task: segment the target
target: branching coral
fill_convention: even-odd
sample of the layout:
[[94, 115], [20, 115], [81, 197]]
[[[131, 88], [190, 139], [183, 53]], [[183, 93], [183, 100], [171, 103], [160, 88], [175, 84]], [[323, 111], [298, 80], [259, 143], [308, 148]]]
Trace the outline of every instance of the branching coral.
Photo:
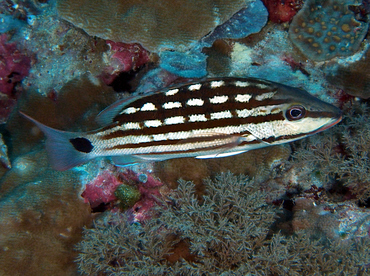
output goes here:
[[80, 253], [77, 261], [80, 272], [84, 275], [160, 275], [315, 275], [322, 272], [332, 275], [367, 273], [370, 260], [370, 241], [362, 240], [347, 246], [327, 240], [313, 240], [303, 233], [288, 237], [278, 234], [272, 234], [270, 239], [267, 234], [276, 214], [272, 207], [265, 203], [265, 194], [259, 191], [258, 184], [244, 176], [235, 176], [229, 173], [220, 174], [214, 181], [206, 180], [207, 188], [206, 194], [200, 202], [194, 195], [194, 184], [184, 181], [180, 181], [178, 189], [170, 195], [170, 200], [158, 209], [158, 217], [141, 224], [129, 224], [126, 216], [118, 213], [107, 214], [96, 220], [94, 228], [86, 229], [83, 241], [78, 244], [77, 249]]
[[206, 180], [207, 189], [202, 203], [198, 202], [194, 194], [194, 184], [181, 181], [177, 191], [172, 198], [176, 204], [169, 207], [168, 211], [163, 213], [162, 218], [170, 228], [182, 238], [190, 241], [190, 252], [198, 257], [198, 261], [203, 267], [204, 271], [215, 272], [220, 269], [234, 269], [247, 262], [254, 249], [259, 246], [266, 237], [268, 230], [274, 219], [275, 215], [273, 208], [265, 203], [265, 193], [260, 192], [257, 185], [245, 177], [238, 177], [228, 173], [220, 174], [214, 181]]
[[366, 104], [359, 104], [353, 103], [350, 109], [347, 104], [347, 112], [342, 123], [331, 130], [321, 135], [313, 136], [306, 145], [295, 153], [295, 163], [300, 162], [304, 164], [310, 163], [312, 167], [318, 167], [317, 174], [321, 175], [324, 181], [336, 181], [343, 184], [349, 188], [351, 192], [357, 196], [357, 198], [363, 201], [369, 198], [370, 194], [370, 123], [369, 115], [370, 109]]

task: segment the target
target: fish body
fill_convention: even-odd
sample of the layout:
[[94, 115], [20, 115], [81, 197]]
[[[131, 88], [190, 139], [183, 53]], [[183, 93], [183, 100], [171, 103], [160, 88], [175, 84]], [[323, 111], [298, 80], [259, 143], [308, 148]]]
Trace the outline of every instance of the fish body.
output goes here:
[[115, 103], [100, 113], [96, 119], [103, 127], [93, 131], [80, 133], [60, 131], [48, 127], [24, 114], [22, 114], [35, 123], [47, 136], [46, 145], [52, 166], [58, 170], [66, 170], [99, 156], [110, 156], [115, 163], [123, 165], [185, 157], [210, 158], [230, 156], [258, 148], [294, 141], [324, 130], [338, 123], [341, 119], [341, 112], [337, 107], [319, 100], [303, 90], [264, 80], [251, 78], [218, 78], [182, 84], [144, 95], [130, 97]]

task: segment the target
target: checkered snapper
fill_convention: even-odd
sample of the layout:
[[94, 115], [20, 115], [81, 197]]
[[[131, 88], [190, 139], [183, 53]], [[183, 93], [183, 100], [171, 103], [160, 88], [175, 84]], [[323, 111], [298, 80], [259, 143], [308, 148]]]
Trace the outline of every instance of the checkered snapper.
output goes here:
[[285, 143], [297, 140], [327, 129], [341, 121], [341, 111], [336, 107], [318, 99], [303, 90], [264, 80], [251, 78], [220, 78], [205, 80], [178, 85], [145, 95], [128, 97], [113, 104], [98, 115], [97, 120], [103, 128], [87, 132], [67, 132], [50, 128], [22, 113], [26, 117], [37, 125], [47, 135], [46, 146], [52, 166], [58, 170], [66, 170], [100, 156], [109, 156], [118, 165], [129, 165], [137, 163], [157, 161], [183, 157], [214, 158], [234, 155], [254, 149]]

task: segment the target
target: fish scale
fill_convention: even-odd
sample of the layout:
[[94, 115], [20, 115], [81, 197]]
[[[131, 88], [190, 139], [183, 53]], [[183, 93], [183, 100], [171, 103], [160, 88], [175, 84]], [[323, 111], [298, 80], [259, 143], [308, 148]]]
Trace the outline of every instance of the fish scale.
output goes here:
[[300, 139], [331, 127], [341, 120], [341, 110], [314, 97], [303, 90], [264, 80], [251, 78], [216, 78], [178, 85], [145, 95], [131, 97], [117, 102], [100, 113], [97, 120], [104, 126], [100, 129], [84, 133], [64, 132], [50, 128], [26, 115], [31, 120], [47, 135], [46, 146], [48, 150], [51, 163], [55, 169], [65, 170], [99, 156], [110, 156], [116, 164], [123, 165], [185, 157], [209, 158], [229, 156], [254, 149], [288, 142]]

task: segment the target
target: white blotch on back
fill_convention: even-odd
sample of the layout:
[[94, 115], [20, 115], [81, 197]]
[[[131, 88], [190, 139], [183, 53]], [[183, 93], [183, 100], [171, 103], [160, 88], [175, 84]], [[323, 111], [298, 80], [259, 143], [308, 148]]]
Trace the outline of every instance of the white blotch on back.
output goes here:
[[211, 81], [210, 85], [211, 83], [211, 88], [217, 88], [222, 86], [226, 83], [223, 81]]
[[171, 96], [177, 94], [179, 91], [179, 89], [172, 89], [170, 90], [169, 90], [166, 92], [165, 93], [166, 96]]
[[247, 94], [238, 94], [235, 98], [236, 101], [239, 102], [249, 102], [249, 101], [252, 97], [251, 95]]
[[146, 103], [142, 106], [141, 111], [153, 111], [157, 110], [157, 109], [153, 103]]
[[211, 98], [210, 97], [210, 102], [213, 104], [220, 104], [226, 102], [228, 100], [228, 96], [224, 95], [222, 96], [215, 96]]
[[179, 124], [184, 123], [185, 119], [183, 116], [176, 116], [174, 117], [166, 118], [164, 122], [167, 125]]
[[259, 116], [265, 116], [269, 114], [275, 114], [280, 113], [284, 106], [282, 103], [282, 105], [278, 105], [262, 106], [251, 109], [248, 109], [236, 110], [237, 116], [240, 118], [244, 118], [252, 116], [254, 117]]
[[131, 114], [135, 113], [139, 110], [141, 109], [133, 107], [129, 107], [125, 109], [124, 108], [123, 112], [119, 113], [121, 114], [123, 113], [127, 114]]
[[235, 86], [240, 87], [247, 87], [251, 84], [245, 81], [236, 81], [235, 84]]
[[130, 129], [141, 129], [140, 124], [137, 122], [130, 122], [123, 124], [123, 129], [129, 130]]
[[224, 111], [212, 113], [210, 114], [211, 118], [211, 120], [217, 119], [232, 118], [232, 113], [228, 110], [226, 111]]
[[162, 122], [159, 120], [146, 120], [148, 121], [144, 121], [145, 126], [148, 127], [158, 127], [162, 125]]
[[182, 106], [180, 102], [167, 102], [162, 105], [162, 106], [164, 109], [168, 109], [179, 108]]
[[264, 93], [255, 97], [256, 100], [258, 101], [262, 101], [266, 99], [272, 98], [276, 93], [276, 91], [271, 92], [265, 93]]
[[261, 89], [265, 89], [269, 88], [269, 86], [262, 84], [255, 84], [255, 86]]
[[192, 114], [194, 115], [189, 115], [189, 122], [203, 122], [207, 121], [207, 119], [205, 115], [203, 114]]
[[200, 90], [200, 89], [202, 85], [200, 84], [192, 84], [194, 85], [190, 85], [188, 88], [188, 90], [192, 91], [199, 90]]
[[204, 102], [202, 99], [196, 98], [191, 98], [193, 99], [190, 99], [187, 101], [187, 105], [192, 106], [201, 106], [205, 103]]

